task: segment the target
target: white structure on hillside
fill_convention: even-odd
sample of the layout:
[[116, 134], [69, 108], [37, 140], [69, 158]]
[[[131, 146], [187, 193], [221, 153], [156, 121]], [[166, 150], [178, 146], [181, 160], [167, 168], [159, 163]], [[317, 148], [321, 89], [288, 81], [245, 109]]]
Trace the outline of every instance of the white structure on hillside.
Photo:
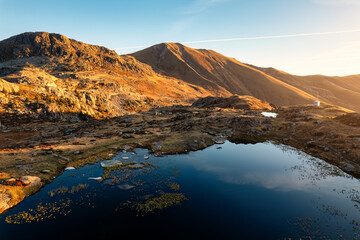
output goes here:
[[313, 102], [313, 106], [318, 107], [320, 106], [319, 95], [318, 91], [317, 94], [316, 101]]
[[320, 101], [314, 101], [313, 104], [313, 106], [318, 107], [320, 106]]

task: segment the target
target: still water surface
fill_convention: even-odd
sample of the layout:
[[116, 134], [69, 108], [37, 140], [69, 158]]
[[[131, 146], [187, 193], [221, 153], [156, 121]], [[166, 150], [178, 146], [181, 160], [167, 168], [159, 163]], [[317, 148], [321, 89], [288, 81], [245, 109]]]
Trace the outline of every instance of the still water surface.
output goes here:
[[[20, 204], [0, 217], [0, 239], [119, 239], [129, 236], [139, 236], [155, 238], [222, 239], [357, 239], [359, 234], [360, 210], [360, 182], [327, 163], [285, 146], [268, 143], [260, 143], [252, 145], [226, 143], [222, 145], [216, 145], [201, 151], [192, 152], [188, 154], [157, 157], [150, 155], [148, 160], [143, 160], [148, 150], [136, 149], [132, 152], [121, 152], [114, 158], [120, 161], [142, 163], [147, 165], [137, 165], [139, 169], [122, 169], [111, 172], [104, 181], [89, 180], [103, 175], [103, 168], [98, 163], [70, 171], [66, 171], [50, 184], [45, 186], [39, 193], [27, 198]], [[139, 212], [137, 206], [167, 193], [182, 195], [187, 199], [175, 205], [148, 213]], [[6, 219], [15, 219], [20, 214], [29, 213], [38, 217], [30, 223], [14, 224], [6, 224]], [[63, 193], [59, 190], [53, 197], [50, 193], [63, 187], [69, 189]], [[85, 184], [87, 188], [70, 190], [80, 184]], [[130, 158], [123, 161], [122, 157]]]

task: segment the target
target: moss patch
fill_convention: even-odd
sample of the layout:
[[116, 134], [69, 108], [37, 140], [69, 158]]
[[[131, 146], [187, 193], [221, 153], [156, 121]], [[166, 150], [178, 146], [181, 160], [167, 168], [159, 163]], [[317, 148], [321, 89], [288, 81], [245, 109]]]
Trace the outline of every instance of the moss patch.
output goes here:
[[71, 211], [70, 206], [71, 200], [65, 200], [53, 203], [48, 203], [44, 205], [40, 204], [35, 208], [37, 209], [30, 209], [27, 211], [23, 211], [19, 213], [12, 215], [8, 216], [5, 220], [8, 224], [22, 224], [36, 222], [42, 222], [49, 219], [52, 219], [59, 215], [64, 216], [68, 215]]
[[146, 201], [145, 203], [136, 205], [136, 209], [139, 213], [144, 214], [151, 213], [157, 210], [162, 210], [169, 207], [180, 204], [183, 201], [187, 200], [187, 199], [183, 194], [179, 193], [165, 193], [159, 197], [153, 198]]
[[169, 185], [169, 186], [172, 190], [177, 191], [181, 190], [180, 189], [180, 185], [178, 184], [172, 183], [170, 184]]

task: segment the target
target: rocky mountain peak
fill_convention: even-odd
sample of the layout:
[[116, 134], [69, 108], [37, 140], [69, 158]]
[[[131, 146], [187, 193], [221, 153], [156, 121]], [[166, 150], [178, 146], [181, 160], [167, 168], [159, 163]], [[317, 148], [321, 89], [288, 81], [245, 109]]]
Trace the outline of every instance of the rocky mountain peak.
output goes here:
[[2, 62], [7, 61], [13, 59], [30, 57], [45, 56], [56, 56], [69, 57], [73, 54], [75, 49], [72, 45], [73, 40], [71, 40], [64, 36], [59, 34], [55, 34], [44, 32], [27, 32], [12, 37], [0, 42], [0, 61]]
[[149, 69], [144, 69], [144, 66], [131, 57], [121, 57], [116, 52], [101, 46], [92, 45], [71, 39], [59, 34], [44, 32], [26, 32], [1, 41], [0, 42], [0, 62], [5, 62], [10, 60], [37, 57], [53, 57], [72, 60], [77, 62], [82, 61], [97, 66], [104, 67], [119, 68], [123, 70], [142, 73]]

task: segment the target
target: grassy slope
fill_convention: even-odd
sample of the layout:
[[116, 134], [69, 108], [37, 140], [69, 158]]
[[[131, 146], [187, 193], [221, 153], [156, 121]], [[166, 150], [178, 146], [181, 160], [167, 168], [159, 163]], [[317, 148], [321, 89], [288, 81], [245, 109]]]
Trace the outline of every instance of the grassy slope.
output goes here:
[[156, 70], [162, 73], [211, 90], [215, 85], [220, 91], [224, 89], [233, 94], [246, 95], [250, 95], [270, 102], [279, 105], [287, 105], [311, 103], [314, 97], [307, 93], [295, 87], [285, 83], [258, 70], [237, 61], [231, 58], [226, 57], [216, 52], [207, 50], [198, 50], [187, 47], [180, 44], [168, 43], [154, 46], [132, 54], [138, 60], [150, 65]]
[[313, 95], [314, 96], [318, 95], [320, 100], [323, 101], [359, 112], [360, 108], [359, 101], [360, 103], [360, 75], [356, 75], [341, 77], [333, 77], [320, 75], [302, 76], [298, 76], [289, 74], [278, 70], [273, 68], [257, 68], [267, 74], [272, 76], [286, 83], [296, 87]]

